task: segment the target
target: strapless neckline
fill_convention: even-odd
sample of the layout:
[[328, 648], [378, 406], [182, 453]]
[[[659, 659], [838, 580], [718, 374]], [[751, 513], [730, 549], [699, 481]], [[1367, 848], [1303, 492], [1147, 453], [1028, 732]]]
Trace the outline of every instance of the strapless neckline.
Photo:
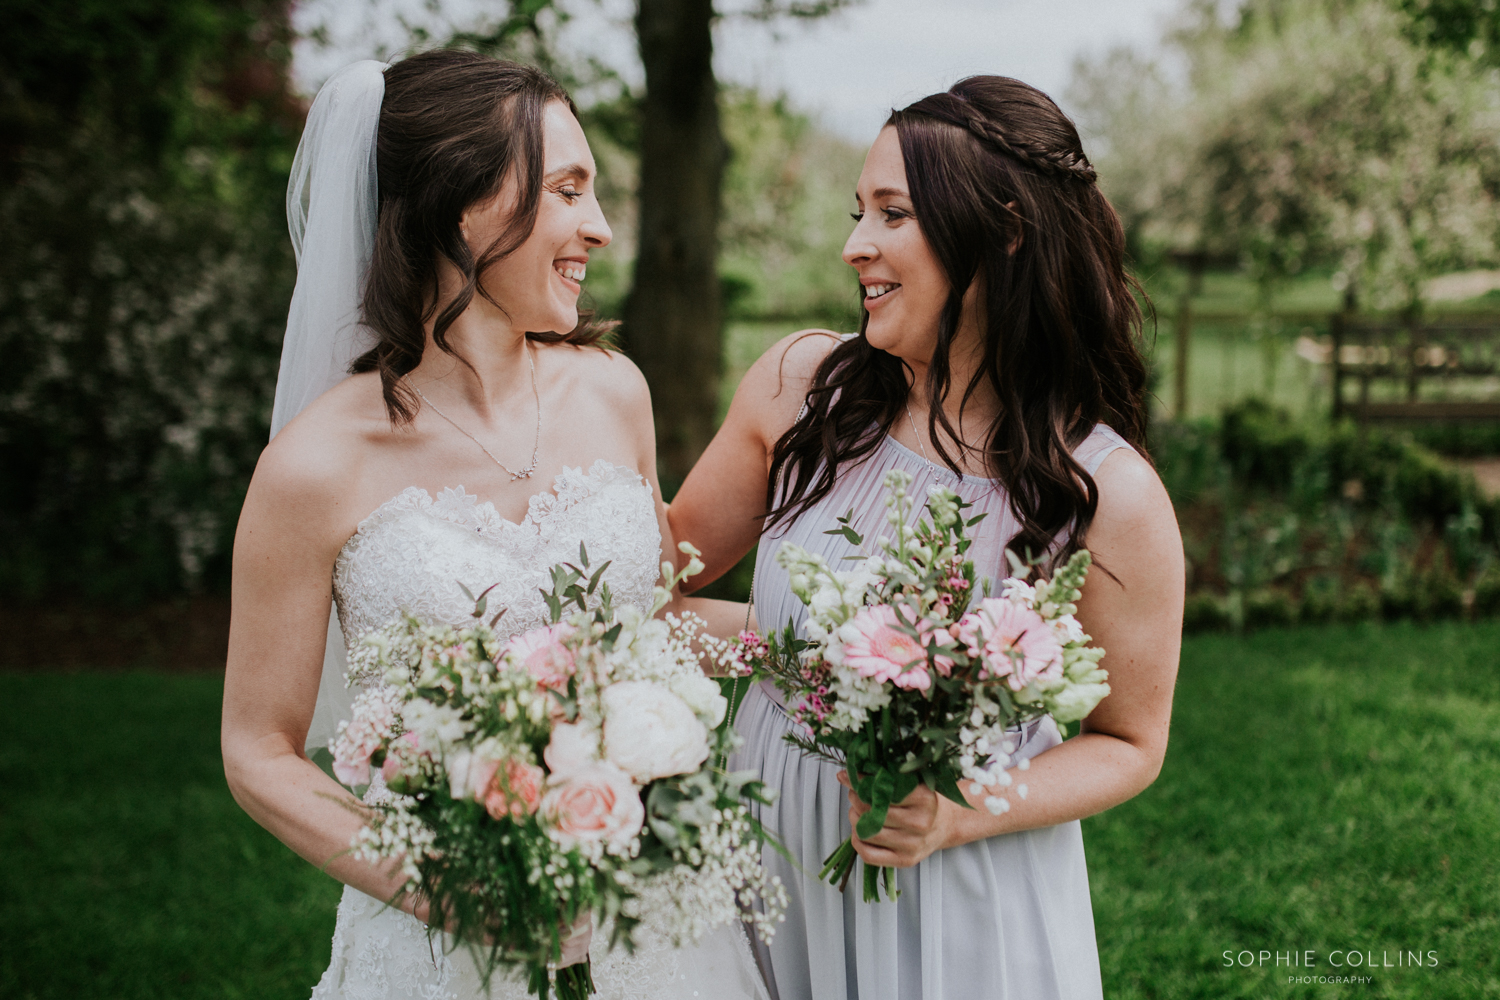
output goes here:
[[585, 472], [582, 466], [565, 466], [553, 479], [552, 488], [539, 490], [528, 498], [527, 512], [519, 522], [501, 515], [494, 503], [467, 492], [462, 484], [441, 489], [435, 497], [422, 487], [410, 486], [379, 505], [359, 523], [343, 549], [378, 525], [414, 512], [418, 512], [468, 528], [488, 537], [503, 537], [517, 531], [530, 535], [538, 534], [544, 521], [557, 516], [598, 491], [602, 484], [622, 479], [633, 480], [649, 495], [651, 486], [634, 468], [599, 458]]

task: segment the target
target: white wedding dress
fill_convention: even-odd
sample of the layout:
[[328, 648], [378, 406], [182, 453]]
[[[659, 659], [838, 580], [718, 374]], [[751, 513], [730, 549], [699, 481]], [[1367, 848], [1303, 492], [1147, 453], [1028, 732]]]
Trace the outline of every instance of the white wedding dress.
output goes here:
[[[549, 585], [548, 569], [560, 561], [577, 561], [582, 541], [593, 566], [611, 562], [605, 574], [616, 603], [648, 608], [659, 572], [660, 536], [651, 487], [635, 472], [600, 459], [587, 471], [566, 468], [555, 480], [555, 491], [535, 494], [524, 521], [513, 523], [460, 487], [442, 491], [435, 500], [424, 490], [410, 487], [367, 517], [340, 551], [332, 584], [343, 634], [350, 643], [405, 611], [424, 621], [469, 626], [473, 604], [459, 584], [476, 593], [495, 583], [487, 607], [508, 609], [495, 628], [507, 636], [548, 622], [539, 588]], [[468, 952], [442, 937], [429, 938], [426, 927], [410, 916], [347, 886], [338, 909], [330, 966], [313, 991], [312, 1000], [471, 1000], [485, 995]], [[594, 980], [601, 1000], [765, 1000], [767, 992], [754, 962], [743, 924], [719, 928], [694, 946], [674, 950], [647, 926], [639, 929], [635, 954], [607, 950], [607, 934], [596, 929], [591, 952]], [[524, 981], [495, 975], [490, 995], [501, 1000], [527, 997]]]

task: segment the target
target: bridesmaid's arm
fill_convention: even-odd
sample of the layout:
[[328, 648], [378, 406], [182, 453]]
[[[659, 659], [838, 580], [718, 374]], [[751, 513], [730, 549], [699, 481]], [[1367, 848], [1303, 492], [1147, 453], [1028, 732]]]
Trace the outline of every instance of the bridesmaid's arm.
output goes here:
[[817, 367], [839, 340], [830, 331], [803, 330], [782, 339], [763, 354], [747, 372], [737, 389], [726, 419], [676, 495], [669, 509], [671, 530], [676, 539], [690, 541], [700, 552], [706, 570], [689, 580], [689, 587], [701, 587], [725, 574], [757, 543], [762, 529], [771, 452], [777, 440], [796, 420]]
[[[1096, 561], [1079, 604], [1078, 618], [1095, 643], [1104, 648], [1111, 692], [1083, 722], [1079, 735], [1032, 759], [1028, 770], [1011, 769], [1010, 810], [996, 817], [983, 806], [985, 794], [965, 793], [974, 809], [965, 809], [923, 787], [889, 811], [886, 825], [873, 839], [853, 841], [858, 854], [872, 865], [911, 867], [933, 852], [1001, 834], [1055, 825], [1093, 815], [1132, 798], [1155, 781], [1164, 759], [1179, 654], [1185, 579], [1181, 540], [1171, 503], [1155, 472], [1141, 457], [1121, 448], [1106, 459], [1095, 476], [1101, 498], [1086, 541]], [[850, 825], [869, 808], [851, 793]], [[1022, 784], [1028, 788], [1024, 800], [1017, 792]]]

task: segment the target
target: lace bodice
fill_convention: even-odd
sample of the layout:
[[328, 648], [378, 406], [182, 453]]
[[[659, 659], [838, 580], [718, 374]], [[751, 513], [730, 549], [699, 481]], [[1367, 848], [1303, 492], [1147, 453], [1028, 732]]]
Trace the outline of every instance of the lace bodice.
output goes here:
[[[554, 491], [535, 494], [523, 521], [513, 523], [460, 487], [442, 490], [436, 498], [413, 486], [379, 507], [362, 522], [337, 556], [333, 584], [339, 618], [348, 646], [403, 612], [429, 623], [470, 624], [473, 604], [459, 584], [476, 594], [493, 584], [488, 609], [508, 609], [495, 628], [505, 636], [547, 623], [547, 610], [538, 588], [550, 585], [548, 570], [559, 561], [577, 561], [582, 541], [594, 566], [610, 561], [604, 575], [618, 604], [649, 608], [659, 571], [661, 538], [651, 486], [635, 471], [599, 459], [586, 471], [566, 468], [554, 481]], [[465, 951], [449, 953], [452, 941], [429, 939], [426, 928], [406, 914], [346, 886], [339, 908], [328, 969], [313, 993], [314, 1000], [477, 1000], [485, 995]], [[645, 927], [635, 954], [608, 950], [608, 929], [597, 931], [591, 949], [599, 1000], [689, 1000], [711, 996], [724, 1000], [765, 1000], [766, 994], [741, 927], [718, 928], [696, 948], [674, 950]], [[488, 1000], [521, 1000], [529, 994], [519, 980], [497, 978]], [[370, 794], [382, 793], [378, 775]]]
[[538, 589], [550, 585], [548, 570], [560, 561], [578, 562], [580, 541], [586, 545], [591, 565], [611, 562], [605, 574], [617, 604], [649, 607], [660, 567], [660, 533], [650, 485], [636, 472], [600, 459], [587, 471], [567, 467], [555, 479], [553, 492], [542, 491], [531, 498], [527, 515], [521, 522], [512, 522], [460, 486], [441, 491], [435, 499], [425, 490], [411, 486], [363, 520], [338, 555], [332, 582], [339, 618], [348, 645], [405, 612], [426, 623], [472, 624], [473, 604], [460, 585], [476, 594], [494, 584], [487, 603], [490, 613], [507, 608], [495, 630], [507, 636], [547, 623], [547, 610]]

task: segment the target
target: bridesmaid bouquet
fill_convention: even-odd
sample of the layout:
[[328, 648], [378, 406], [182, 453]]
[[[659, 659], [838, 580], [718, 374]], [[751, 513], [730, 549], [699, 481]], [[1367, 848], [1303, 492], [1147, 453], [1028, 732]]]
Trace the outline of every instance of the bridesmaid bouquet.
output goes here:
[[[805, 732], [786, 737], [805, 752], [846, 766], [855, 792], [870, 806], [855, 828], [860, 838], [872, 838], [883, 828], [890, 804], [902, 802], [920, 783], [970, 809], [958, 779], [975, 782], [988, 792], [984, 805], [995, 815], [1008, 811], [1013, 727], [1049, 714], [1061, 724], [1082, 719], [1109, 693], [1100, 647], [1092, 647], [1074, 615], [1091, 556], [1077, 551], [1052, 579], [1026, 583], [1031, 568], [1007, 551], [1013, 575], [990, 597], [988, 579], [976, 601], [976, 575], [965, 531], [984, 516], [964, 520], [965, 503], [945, 487], [930, 487], [925, 518], [911, 527], [910, 474], [895, 469], [886, 475], [888, 518], [896, 537], [879, 539], [879, 552], [847, 571], [833, 571], [824, 559], [788, 542], [777, 553], [778, 562], [789, 571], [792, 592], [810, 609], [802, 638], [790, 626], [767, 640], [742, 634], [737, 652], [748, 664], [768, 672], [787, 699], [788, 711]], [[826, 859], [820, 876], [845, 888], [857, 857], [850, 838]], [[895, 894], [893, 869], [865, 866], [863, 897], [868, 903]], [[844, 535], [855, 547], [864, 543], [845, 515], [828, 534]], [[1019, 783], [1014, 792], [1024, 800], [1028, 786]]]
[[711, 766], [734, 747], [733, 730], [719, 727], [728, 706], [716, 683], [703, 674], [694, 642], [725, 667], [737, 666], [732, 645], [698, 634], [701, 619], [653, 619], [681, 578], [702, 568], [695, 558], [680, 576], [667, 563], [652, 611], [612, 606], [609, 589], [581, 546], [579, 563], [554, 566], [548, 601], [552, 623], [503, 640], [484, 622], [486, 594], [475, 598], [474, 627], [426, 626], [408, 617], [368, 634], [352, 658], [350, 680], [374, 683], [359, 698], [333, 744], [336, 776], [351, 787], [371, 783], [377, 771], [385, 789], [367, 797], [366, 823], [352, 843], [357, 857], [399, 859], [408, 890], [429, 900], [433, 927], [445, 927], [472, 952], [487, 987], [496, 968], [524, 966], [531, 994], [581, 1000], [594, 991], [588, 962], [553, 971], [566, 928], [592, 912], [615, 922], [611, 944], [632, 947], [633, 931], [647, 917], [677, 945], [693, 941], [714, 926], [744, 918], [768, 941], [786, 905], [785, 891], [760, 865], [762, 833], [746, 801], [768, 802], [758, 781]]

